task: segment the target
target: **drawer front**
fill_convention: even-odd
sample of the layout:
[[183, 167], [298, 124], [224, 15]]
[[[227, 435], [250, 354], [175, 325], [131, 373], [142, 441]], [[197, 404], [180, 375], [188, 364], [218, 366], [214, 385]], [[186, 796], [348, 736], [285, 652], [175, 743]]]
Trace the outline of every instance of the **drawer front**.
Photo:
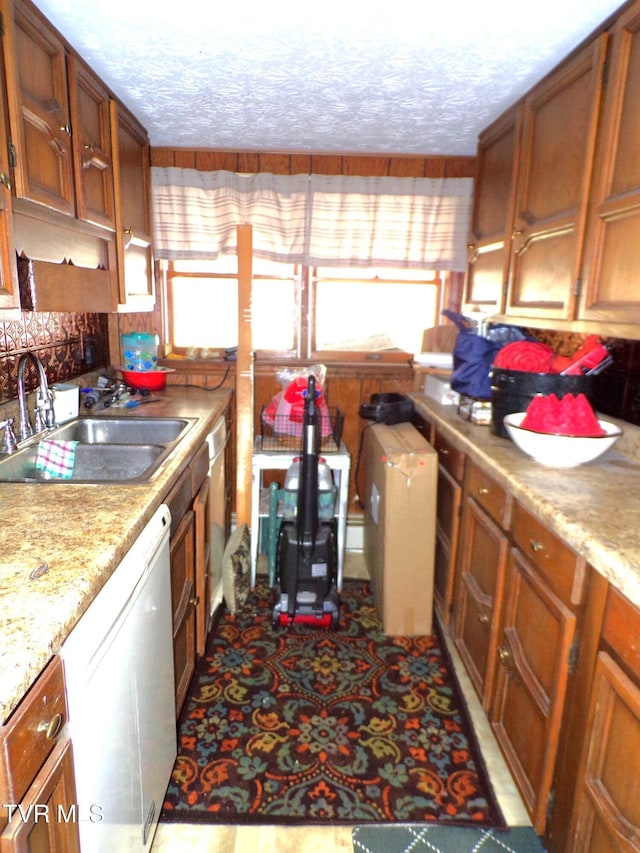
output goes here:
[[191, 484], [192, 482], [191, 492], [193, 496], [197, 495], [204, 480], [209, 472], [209, 449], [206, 441], [195, 455], [190, 465], [191, 473]]
[[607, 595], [602, 631], [602, 638], [621, 659], [636, 678], [640, 679], [640, 610], [616, 589], [610, 586]]
[[508, 515], [509, 497], [506, 491], [499, 485], [483, 470], [473, 463], [469, 462], [467, 483], [469, 496], [488, 513], [490, 517], [504, 529], [508, 529]]
[[19, 705], [5, 726], [0, 729], [1, 746], [0, 757], [0, 792], [4, 802], [19, 803], [53, 749], [68, 719], [62, 662], [56, 655], [48, 665]]
[[563, 601], [573, 604], [580, 604], [583, 600], [586, 584], [586, 562], [580, 558], [559, 538], [516, 502], [513, 510], [512, 531], [513, 541], [541, 573], [556, 592], [561, 596]]
[[433, 445], [438, 455], [440, 464], [460, 483], [464, 475], [465, 458], [465, 454], [451, 443], [435, 430]]

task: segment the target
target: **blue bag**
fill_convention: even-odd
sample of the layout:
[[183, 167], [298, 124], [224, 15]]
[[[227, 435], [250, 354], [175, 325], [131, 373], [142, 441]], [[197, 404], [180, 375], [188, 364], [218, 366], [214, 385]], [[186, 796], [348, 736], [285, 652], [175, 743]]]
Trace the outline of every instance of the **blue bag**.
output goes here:
[[468, 327], [463, 315], [444, 309], [443, 314], [453, 321], [459, 330], [453, 352], [453, 368], [450, 381], [451, 388], [462, 395], [482, 400], [490, 400], [492, 395], [490, 371], [495, 356], [505, 343], [480, 336], [473, 329]]

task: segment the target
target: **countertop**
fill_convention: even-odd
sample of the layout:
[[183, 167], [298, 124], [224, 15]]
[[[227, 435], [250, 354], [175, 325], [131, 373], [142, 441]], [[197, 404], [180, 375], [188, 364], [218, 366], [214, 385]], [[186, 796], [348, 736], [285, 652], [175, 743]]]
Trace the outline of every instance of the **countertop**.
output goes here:
[[[208, 391], [204, 389], [167, 386], [160, 403], [128, 409], [111, 409], [96, 413], [102, 416], [127, 416], [190, 417], [194, 423], [150, 481], [141, 485], [11, 484], [0, 483], [0, 721], [4, 721], [70, 632], [168, 493], [176, 479], [232, 398], [229, 390]], [[49, 569], [43, 573], [38, 570], [44, 563]]]
[[412, 393], [412, 398], [417, 408], [441, 433], [486, 470], [526, 508], [561, 538], [636, 605], [640, 608], [640, 428], [605, 416], [606, 420], [617, 423], [623, 428], [623, 434], [616, 444], [597, 460], [575, 468], [557, 469], [546, 467], [529, 458], [510, 440], [493, 435], [488, 426], [477, 425], [462, 419], [457, 413], [457, 407], [441, 405], [420, 393]]

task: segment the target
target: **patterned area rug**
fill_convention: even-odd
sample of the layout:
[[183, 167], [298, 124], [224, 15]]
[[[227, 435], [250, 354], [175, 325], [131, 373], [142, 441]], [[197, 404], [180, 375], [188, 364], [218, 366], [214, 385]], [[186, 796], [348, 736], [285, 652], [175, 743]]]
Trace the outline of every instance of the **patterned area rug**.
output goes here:
[[409, 826], [379, 827], [359, 826], [354, 828], [352, 835], [354, 853], [544, 853], [544, 847], [532, 827], [517, 827], [506, 830], [481, 828], [433, 826]]
[[436, 637], [389, 638], [383, 633], [368, 582], [347, 581], [341, 595], [340, 624], [337, 632], [295, 624], [289, 631], [272, 628], [272, 598], [267, 586], [258, 586], [233, 616], [225, 613], [214, 631], [198, 668], [179, 726], [179, 751], [160, 820], [179, 822], [249, 823], [332, 823], [441, 822], [487, 826], [504, 826], [450, 661]]

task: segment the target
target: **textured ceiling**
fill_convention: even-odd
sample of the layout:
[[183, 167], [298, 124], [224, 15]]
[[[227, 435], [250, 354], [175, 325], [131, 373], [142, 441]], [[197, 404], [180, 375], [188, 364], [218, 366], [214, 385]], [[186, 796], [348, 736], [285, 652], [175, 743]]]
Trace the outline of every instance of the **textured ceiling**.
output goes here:
[[300, 0], [108, 0], [35, 0], [38, 7], [146, 126], [153, 146], [220, 148], [242, 150], [474, 155], [478, 133], [538, 80], [619, 6], [621, 0], [535, 0], [529, 3], [500, 0], [329, 0], [314, 4]]

